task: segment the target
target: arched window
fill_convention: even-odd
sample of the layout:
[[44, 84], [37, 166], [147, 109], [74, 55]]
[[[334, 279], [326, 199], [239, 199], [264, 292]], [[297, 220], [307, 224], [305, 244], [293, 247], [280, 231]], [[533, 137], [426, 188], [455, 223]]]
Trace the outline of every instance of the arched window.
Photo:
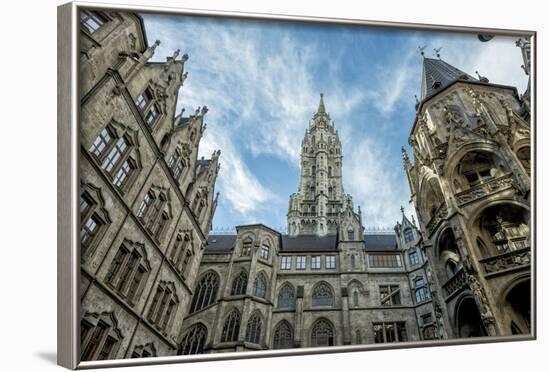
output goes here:
[[236, 342], [238, 339], [240, 324], [241, 317], [239, 312], [235, 308], [227, 317], [224, 324], [221, 337], [221, 342]]
[[232, 284], [231, 295], [242, 295], [246, 293], [246, 290], [248, 281], [248, 277], [247, 273], [243, 270], [239, 274], [234, 280]]
[[257, 312], [252, 315], [248, 321], [246, 329], [245, 340], [250, 343], [259, 344], [260, 342], [262, 323], [260, 315]]
[[89, 184], [81, 184], [80, 208], [81, 224], [80, 234], [81, 250], [81, 260], [84, 260], [93, 254], [94, 249], [100, 241], [102, 236], [105, 232], [108, 225], [111, 221], [107, 212], [104, 208], [104, 202], [100, 190]]
[[358, 307], [359, 303], [359, 294], [357, 290], [354, 290], [353, 295], [353, 305], [354, 307]]
[[130, 305], [134, 305], [143, 291], [146, 279], [150, 271], [150, 266], [146, 256], [146, 252], [143, 246], [139, 243], [134, 243], [126, 239], [121, 245], [112, 260], [108, 270], [105, 276], [105, 281], [109, 287], [115, 290], [121, 297], [125, 298]]
[[214, 271], [210, 271], [205, 273], [199, 281], [195, 290], [195, 293], [191, 305], [190, 313], [193, 313], [211, 304], [215, 301], [219, 285], [219, 277]]
[[356, 261], [355, 256], [353, 253], [350, 258], [351, 266], [352, 269], [355, 269], [356, 267]]
[[458, 270], [457, 266], [455, 262], [451, 260], [448, 260], [445, 265], [447, 276], [448, 279], [452, 278], [456, 273]]
[[329, 177], [332, 176], [332, 168], [330, 165], [328, 168], [328, 175]]
[[81, 361], [113, 359], [116, 355], [119, 344], [123, 337], [121, 332], [117, 325], [117, 321], [113, 313], [107, 313], [97, 314], [86, 314], [81, 321]]
[[278, 296], [278, 300], [277, 307], [280, 308], [294, 309], [295, 307], [295, 295], [294, 290], [291, 284], [287, 283], [280, 289]]
[[203, 354], [205, 345], [207, 338], [207, 328], [203, 324], [199, 323], [192, 326], [184, 335], [181, 342], [179, 355]]
[[362, 344], [362, 339], [361, 330], [357, 329], [359, 330], [356, 330], [356, 344]]
[[177, 296], [175, 287], [173, 282], [167, 282], [161, 281], [158, 285], [149, 310], [148, 320], [162, 330], [167, 332], [171, 326], [176, 312], [179, 301]]
[[311, 335], [311, 347], [322, 346], [333, 346], [335, 342], [334, 341], [334, 332], [332, 324], [328, 320], [324, 319], [321, 319], [316, 321], [312, 328]]
[[95, 159], [112, 183], [122, 191], [125, 191], [130, 184], [131, 186], [131, 181], [137, 173], [135, 172], [138, 168], [138, 161], [139, 155], [135, 149], [134, 140], [129, 133], [118, 135], [115, 129], [116, 124], [109, 124], [96, 138], [89, 149]]
[[404, 231], [404, 236], [405, 242], [409, 242], [413, 240], [414, 238], [413, 230], [410, 228], [406, 228]]
[[253, 295], [258, 297], [265, 298], [266, 298], [267, 290], [267, 280], [264, 273], [259, 273], [254, 281], [253, 288]]
[[292, 328], [289, 323], [285, 319], [277, 325], [274, 331], [273, 342], [273, 349], [284, 349], [293, 348], [293, 332]]
[[144, 345], [136, 345], [133, 351], [132, 350], [131, 358], [137, 358], [156, 357], [157, 355], [156, 348], [155, 348], [153, 343], [152, 342]]
[[354, 230], [351, 228], [349, 228], [347, 233], [349, 234], [347, 236], [348, 240], [353, 240], [355, 239]]
[[260, 258], [261, 258], [265, 260], [269, 259], [270, 248], [268, 243], [262, 243], [260, 250]]
[[327, 283], [321, 282], [314, 287], [312, 294], [312, 306], [334, 306], [334, 297], [332, 289]]
[[248, 238], [244, 240], [242, 244], [241, 256], [249, 256], [251, 255], [252, 241], [250, 238]]

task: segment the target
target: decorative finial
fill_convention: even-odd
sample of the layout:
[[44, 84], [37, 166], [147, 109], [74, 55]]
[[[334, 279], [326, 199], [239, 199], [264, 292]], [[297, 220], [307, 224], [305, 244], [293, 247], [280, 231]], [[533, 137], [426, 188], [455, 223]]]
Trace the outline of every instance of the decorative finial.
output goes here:
[[426, 45], [421, 47], [419, 46], [418, 45], [418, 50], [419, 54], [423, 57], [425, 56], [425, 52], [424, 51], [427, 46]]
[[440, 52], [440, 50], [443, 48], [441, 47], [437, 48], [432, 49], [434, 50], [434, 53], [438, 59], [441, 59]]
[[404, 207], [402, 206], [401, 205], [400, 209], [403, 215], [404, 215]]
[[478, 71], [476, 69], [475, 73], [477, 74], [478, 78], [478, 80], [485, 83], [489, 83], [489, 79], [485, 77], [480, 75]]
[[180, 49], [176, 49], [173, 54], [172, 58], [175, 60], [179, 54], [180, 53]]
[[160, 40], [157, 39], [154, 43], [153, 47], [156, 47], [160, 45], [161, 44]]
[[185, 112], [185, 108], [182, 108], [180, 113], [180, 117], [183, 117], [183, 113]]
[[203, 106], [201, 111], [202, 115], [206, 114], [208, 112], [208, 108], [207, 106]]
[[187, 54], [183, 54], [182, 59], [183, 62], [185, 62], [189, 59], [189, 55], [186, 53]]

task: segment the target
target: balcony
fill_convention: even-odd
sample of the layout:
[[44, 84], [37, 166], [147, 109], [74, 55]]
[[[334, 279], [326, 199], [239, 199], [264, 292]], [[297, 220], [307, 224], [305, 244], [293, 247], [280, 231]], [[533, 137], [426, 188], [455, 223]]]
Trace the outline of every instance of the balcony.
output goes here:
[[480, 260], [487, 275], [491, 275], [492, 276], [513, 269], [517, 269], [526, 267], [530, 267], [531, 261], [531, 250], [529, 246], [518, 250], [511, 251], [487, 258]]
[[463, 268], [460, 268], [453, 277], [451, 277], [448, 281], [443, 284], [443, 289], [446, 299], [446, 300], [462, 290], [467, 284], [468, 278]]
[[492, 179], [487, 182], [482, 183], [473, 187], [469, 189], [456, 194], [455, 197], [459, 206], [462, 206], [469, 203], [476, 201], [485, 197], [496, 193], [503, 190], [509, 189], [513, 187], [513, 173], [508, 173], [500, 177]]

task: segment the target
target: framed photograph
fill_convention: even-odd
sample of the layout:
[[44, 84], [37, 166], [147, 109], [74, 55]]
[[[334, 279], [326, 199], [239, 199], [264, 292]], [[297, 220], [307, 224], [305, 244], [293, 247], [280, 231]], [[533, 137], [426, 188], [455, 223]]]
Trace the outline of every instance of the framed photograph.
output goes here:
[[535, 336], [535, 161], [535, 65], [536, 35], [535, 31], [476, 28], [420, 24], [124, 6], [74, 2], [58, 7], [58, 365], [74, 369], [403, 348], [473, 343], [533, 340]]

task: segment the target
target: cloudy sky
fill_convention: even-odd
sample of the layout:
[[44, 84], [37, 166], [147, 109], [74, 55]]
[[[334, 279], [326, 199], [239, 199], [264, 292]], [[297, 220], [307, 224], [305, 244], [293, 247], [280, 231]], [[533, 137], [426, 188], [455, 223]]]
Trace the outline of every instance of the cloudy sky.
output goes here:
[[221, 149], [221, 168], [217, 185], [221, 200], [214, 219], [214, 230], [250, 223], [263, 223], [274, 228], [286, 227], [286, 215], [289, 195], [297, 191], [299, 176], [299, 148], [308, 123], [318, 106], [320, 92], [324, 93], [326, 106], [339, 132], [343, 147], [343, 174], [345, 191], [352, 194], [356, 206], [361, 205], [365, 227], [392, 227], [401, 214], [399, 206], [404, 205], [409, 216], [414, 209], [409, 204], [410, 193], [402, 166], [400, 148], [407, 143], [408, 134], [414, 118], [414, 94], [420, 96], [421, 59], [417, 47], [426, 45], [426, 56], [432, 57], [434, 48], [442, 47], [440, 57], [473, 76], [476, 70], [496, 83], [515, 86], [522, 94], [528, 81], [521, 68], [522, 62], [520, 50], [514, 43], [517, 38], [497, 37], [486, 43], [480, 43], [475, 35], [412, 31], [351, 26], [306, 24], [159, 15], [143, 15], [149, 44], [158, 39], [162, 41], [152, 60], [161, 61], [178, 49], [190, 56], [186, 66], [189, 75], [178, 97], [178, 109], [185, 108], [187, 113], [193, 113], [196, 107], [206, 105], [210, 109], [206, 116], [207, 128], [199, 150], [201, 156], [209, 157], [215, 149]]

